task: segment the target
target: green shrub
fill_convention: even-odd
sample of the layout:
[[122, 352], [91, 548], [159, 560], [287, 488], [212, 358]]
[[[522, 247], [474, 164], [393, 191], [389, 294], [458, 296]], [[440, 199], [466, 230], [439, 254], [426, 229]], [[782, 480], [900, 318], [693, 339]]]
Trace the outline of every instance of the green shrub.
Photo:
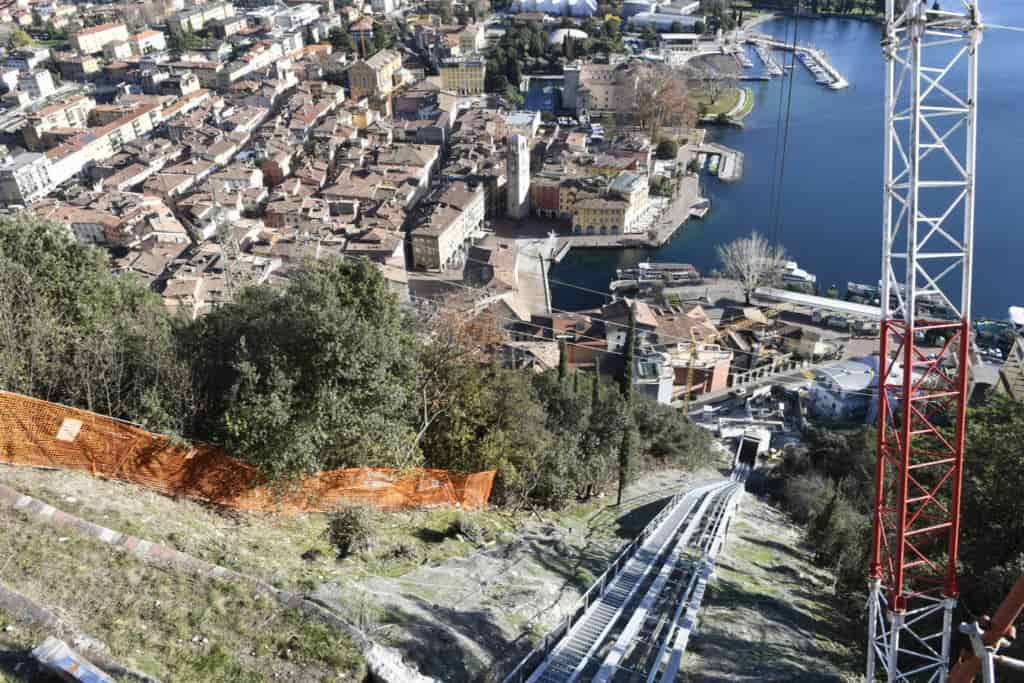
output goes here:
[[327, 532], [329, 542], [334, 546], [338, 553], [339, 557], [346, 557], [352, 554], [372, 549], [375, 539], [373, 512], [368, 507], [361, 505], [345, 505], [330, 515]]
[[408, 539], [399, 539], [388, 546], [385, 554], [388, 559], [415, 562], [419, 557], [419, 549], [415, 543]]
[[655, 154], [658, 159], [667, 160], [675, 160], [678, 154], [679, 146], [674, 140], [663, 140], [657, 145]]
[[820, 515], [834, 494], [834, 488], [831, 482], [817, 475], [800, 475], [786, 481], [784, 485], [784, 498], [786, 507], [796, 522], [800, 524], [806, 524]]
[[460, 512], [456, 516], [451, 522], [448, 529], [448, 535], [452, 537], [461, 536], [470, 542], [477, 543], [484, 541], [486, 537], [484, 529], [474, 520], [464, 513]]

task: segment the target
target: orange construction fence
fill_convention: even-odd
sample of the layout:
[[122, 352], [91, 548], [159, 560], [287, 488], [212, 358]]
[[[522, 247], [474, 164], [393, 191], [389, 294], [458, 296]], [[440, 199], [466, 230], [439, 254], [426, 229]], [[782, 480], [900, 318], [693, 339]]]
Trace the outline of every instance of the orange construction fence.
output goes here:
[[378, 468], [357, 468], [326, 471], [303, 479], [282, 493], [262, 483], [257, 469], [205, 443], [181, 448], [167, 439], [120, 420], [0, 390], [0, 463], [85, 471], [97, 476], [138, 484], [170, 496], [181, 496], [205, 501], [236, 510], [293, 514], [332, 510], [341, 502], [367, 503], [381, 509], [458, 506], [473, 510], [487, 505], [495, 474], [494, 470], [465, 475], [442, 470], [402, 471]]

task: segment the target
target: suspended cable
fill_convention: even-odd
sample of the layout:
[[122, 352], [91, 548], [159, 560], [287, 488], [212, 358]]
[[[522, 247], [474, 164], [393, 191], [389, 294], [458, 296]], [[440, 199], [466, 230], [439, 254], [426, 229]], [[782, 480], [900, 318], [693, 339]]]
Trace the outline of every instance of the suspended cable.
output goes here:
[[795, 63], [797, 59], [798, 33], [800, 10], [800, 1], [796, 0], [795, 5], [793, 38], [787, 99], [779, 175], [777, 186], [777, 192], [775, 218], [775, 223], [772, 231], [773, 237], [772, 241], [776, 247], [780, 247], [781, 234], [783, 230], [782, 223], [782, 201], [784, 190], [784, 182], [789, 140], [789, 135], [791, 116], [793, 88], [794, 90]]
[[[786, 78], [784, 72], [779, 87], [779, 94], [777, 110], [777, 118], [772, 163], [770, 173], [770, 185], [767, 197], [768, 205], [766, 213], [767, 221], [764, 227], [767, 230], [772, 230], [774, 225], [775, 195], [777, 179], [778, 161], [782, 130], [784, 96], [786, 89]], [[789, 27], [784, 37], [788, 39]], [[769, 46], [765, 50], [772, 50]]]

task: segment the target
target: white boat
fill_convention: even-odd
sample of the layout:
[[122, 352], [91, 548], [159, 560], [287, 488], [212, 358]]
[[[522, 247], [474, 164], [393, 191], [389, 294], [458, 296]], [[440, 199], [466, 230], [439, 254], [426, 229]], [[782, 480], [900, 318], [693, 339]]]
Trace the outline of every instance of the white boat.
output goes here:
[[798, 267], [797, 261], [787, 261], [784, 265], [782, 276], [782, 280], [789, 283], [813, 285], [816, 281], [816, 276]]

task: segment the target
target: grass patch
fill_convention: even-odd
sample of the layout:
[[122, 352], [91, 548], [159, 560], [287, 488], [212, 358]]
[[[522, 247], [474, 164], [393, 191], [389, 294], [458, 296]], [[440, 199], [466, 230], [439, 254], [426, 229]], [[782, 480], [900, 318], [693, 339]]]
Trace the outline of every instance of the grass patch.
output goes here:
[[696, 89], [690, 92], [690, 97], [695, 106], [699, 108], [704, 105], [706, 115], [713, 116], [728, 112], [734, 108], [740, 102], [740, 88], [727, 88], [716, 99], [712, 100], [711, 95], [702, 89]]
[[342, 677], [361, 681], [367, 673], [361, 656], [346, 635], [307, 618], [298, 610], [282, 608], [276, 601], [245, 586], [165, 571], [143, 564], [134, 558], [91, 539], [60, 535], [60, 531], [38, 523], [16, 511], [0, 510], [0, 545], [9, 552], [2, 579], [5, 584], [60, 614], [66, 621], [105, 643], [112, 658], [162, 679], [192, 683], [226, 681], [246, 683], [274, 679], [330, 682]]
[[746, 95], [746, 99], [743, 106], [734, 118], [738, 120], [741, 120], [747, 116], [752, 112], [754, 105], [753, 91], [749, 88], [744, 88]]
[[[376, 542], [372, 551], [361, 552], [340, 562], [326, 535], [328, 519], [326, 514], [309, 514], [293, 517], [230, 513], [187, 500], [176, 500], [127, 484], [96, 479], [79, 472], [62, 472], [0, 467], [2, 480], [14, 488], [89, 521], [174, 548], [204, 560], [247, 574], [259, 577], [282, 589], [308, 591], [324, 580], [359, 579], [369, 575], [400, 576], [423, 564], [433, 564], [469, 554], [479, 546], [447, 535], [450, 524], [460, 513], [472, 519], [491, 539], [514, 527], [526, 516], [514, 517], [491, 511], [468, 513], [451, 510], [423, 510], [374, 515]], [[395, 552], [400, 547], [413, 552]]]

